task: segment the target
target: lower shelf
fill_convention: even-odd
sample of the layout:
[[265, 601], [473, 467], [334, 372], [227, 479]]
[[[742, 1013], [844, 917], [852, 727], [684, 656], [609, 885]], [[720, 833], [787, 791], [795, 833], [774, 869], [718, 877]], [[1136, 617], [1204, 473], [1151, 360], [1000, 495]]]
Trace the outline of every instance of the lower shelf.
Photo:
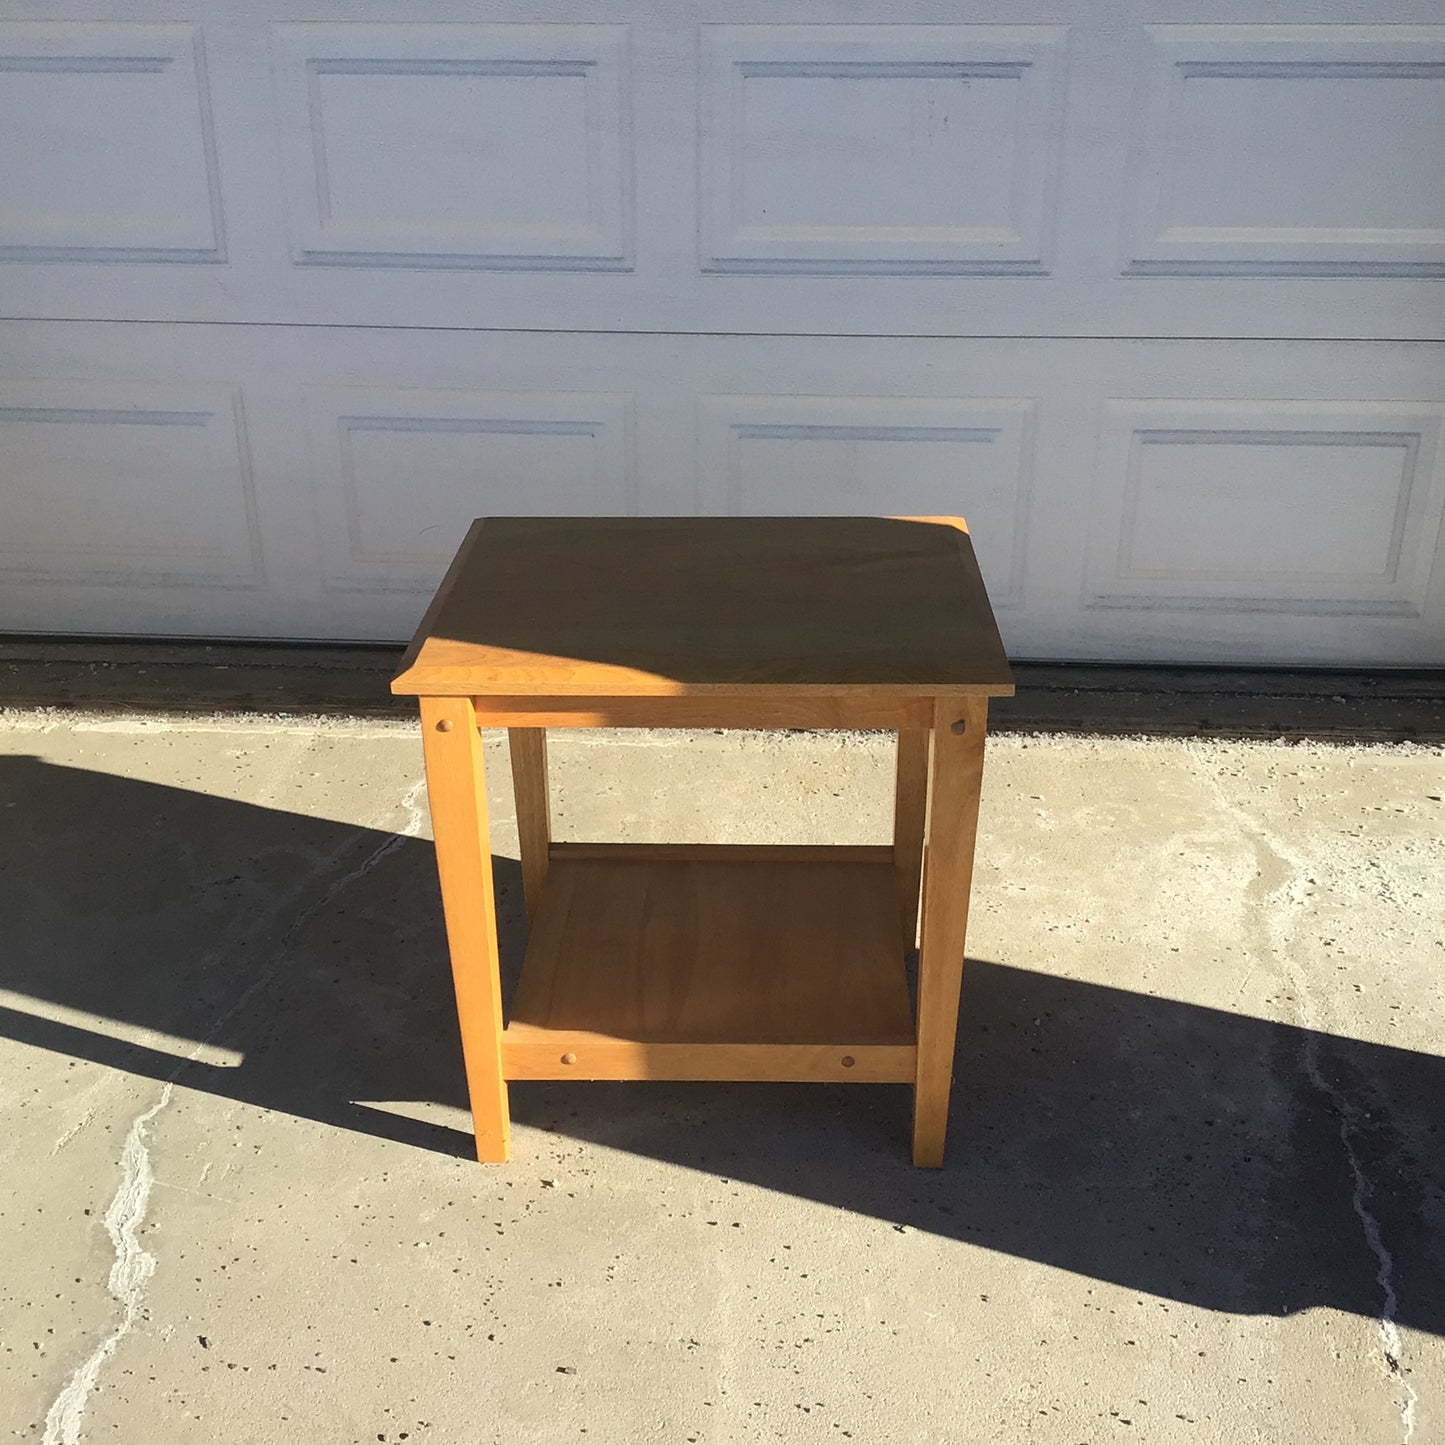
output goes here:
[[861, 851], [770, 858], [762, 851], [596, 850], [553, 858], [532, 928], [520, 983], [502, 1043], [504, 1074], [510, 1079], [655, 1079], [912, 1082], [916, 1053], [912, 1011], [905, 975], [895, 874], [890, 859]]

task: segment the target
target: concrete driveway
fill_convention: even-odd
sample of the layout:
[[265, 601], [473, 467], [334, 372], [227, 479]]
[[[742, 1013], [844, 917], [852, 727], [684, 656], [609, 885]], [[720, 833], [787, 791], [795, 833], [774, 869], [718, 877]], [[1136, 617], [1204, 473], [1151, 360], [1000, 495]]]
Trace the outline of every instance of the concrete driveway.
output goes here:
[[[947, 1168], [920, 1173], [907, 1160], [908, 1090], [891, 1086], [514, 1085], [515, 1163], [486, 1169], [472, 1162], [416, 731], [403, 723], [55, 714], [9, 713], [0, 724], [0, 1420], [10, 1438], [51, 1442], [761, 1442], [1301, 1442], [1442, 1442], [1445, 1430], [1445, 755], [1441, 749], [1004, 737], [991, 743]], [[554, 735], [560, 837], [879, 842], [890, 820], [891, 744], [877, 736]], [[521, 941], [520, 887], [504, 750], [492, 739], [494, 840], [511, 966]]]

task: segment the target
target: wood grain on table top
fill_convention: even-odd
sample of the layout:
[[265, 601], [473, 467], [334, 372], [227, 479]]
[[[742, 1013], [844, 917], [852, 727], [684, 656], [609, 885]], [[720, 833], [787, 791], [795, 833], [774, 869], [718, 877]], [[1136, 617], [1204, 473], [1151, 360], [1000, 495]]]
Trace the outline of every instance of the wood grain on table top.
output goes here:
[[487, 518], [474, 522], [414, 639], [391, 689], [401, 694], [606, 697], [809, 691], [1010, 695], [1014, 687], [965, 524], [960, 518]]

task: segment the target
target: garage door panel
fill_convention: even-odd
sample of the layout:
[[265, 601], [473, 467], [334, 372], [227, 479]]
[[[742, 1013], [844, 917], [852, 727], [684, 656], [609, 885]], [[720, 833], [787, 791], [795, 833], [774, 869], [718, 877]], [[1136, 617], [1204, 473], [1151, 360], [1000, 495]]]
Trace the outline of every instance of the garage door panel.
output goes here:
[[[467, 520], [484, 512], [960, 512], [969, 519], [1007, 645], [1020, 657], [1445, 665], [1445, 568], [1441, 564], [1445, 374], [1437, 348], [1386, 343], [1170, 342], [780, 337], [661, 337], [47, 322], [0, 324], [0, 406], [96, 412], [78, 431], [101, 438], [90, 457], [56, 441], [42, 455], [8, 440], [25, 428], [0, 425], [0, 505], [31, 529], [3, 560], [0, 628], [399, 640], [410, 633]], [[158, 501], [193, 528], [164, 542], [182, 556], [134, 556], [114, 550], [161, 512]], [[160, 472], [123, 510], [114, 476], [138, 478], [157, 462], [134, 438], [169, 431]], [[58, 548], [89, 536], [74, 518], [87, 507], [110, 554]], [[244, 498], [254, 495], [261, 559], [249, 561]], [[155, 414], [154, 423], [129, 429], [110, 417], [127, 408]], [[246, 443], [238, 443], [233, 398], [242, 392]], [[178, 425], [170, 414], [204, 413], [205, 426]]]
[[104, 629], [112, 614], [88, 588], [149, 587], [261, 588], [263, 580], [250, 452], [239, 391], [226, 386], [66, 383], [0, 383], [0, 564], [17, 600], [36, 587], [80, 588], [71, 601], [72, 626]]
[[1166, 26], [1148, 26], [1144, 69], [1147, 97], [1139, 109], [1126, 226], [1126, 271], [1143, 275], [1378, 276], [1445, 277], [1445, 30], [1390, 26]]
[[277, 65], [278, 114], [296, 262], [307, 265], [450, 267], [507, 270], [626, 270], [631, 268], [631, 142], [625, 86], [625, 26], [392, 25], [280, 25], [272, 31]]
[[625, 395], [551, 392], [470, 393], [413, 388], [313, 388], [307, 395], [312, 472], [321, 529], [324, 586], [333, 590], [390, 590], [429, 595], [455, 550], [457, 539], [477, 515], [635, 514], [637, 485], [631, 442], [631, 398]]
[[996, 611], [1018, 606], [1027, 537], [1028, 506], [1033, 474], [1034, 399], [828, 396], [705, 396], [699, 407], [700, 492], [703, 512], [750, 515], [965, 515], [981, 540], [981, 564]]
[[[613, 0], [546, 26], [523, 0], [495, 0], [485, 11], [447, 0], [387, 25], [325, 5], [298, 24], [292, 5], [262, 0], [242, 13], [220, 0], [194, 0], [198, 25], [94, 25], [85, 15], [41, 29], [97, 35], [91, 59], [171, 57], [162, 74], [0, 72], [0, 101], [46, 139], [0, 261], [0, 314], [13, 316], [695, 333], [1440, 338], [1445, 335], [1445, 216], [1440, 215], [1443, 28], [1429, 0], [1401, 0], [1379, 24], [1275, 26], [1234, 0], [1207, 26], [1167, 24], [1170, 8], [1133, 0], [1107, 15], [1028, 4], [941, 25], [929, 0], [894, 0], [869, 12], [817, 0], [782, 23], [754, 0], [711, 8], [706, 19]], [[144, 107], [127, 113], [95, 97], [149, 86]], [[138, 172], [131, 140], [138, 126], [158, 163]], [[124, 195], [142, 196], [145, 214], [126, 217]]]
[[1089, 561], [1089, 606], [1287, 612], [1340, 619], [1353, 614], [1420, 618], [1424, 612], [1445, 490], [1438, 445], [1444, 407], [1338, 401], [1299, 403], [1117, 401], [1109, 403], [1102, 432]]
[[1064, 75], [1062, 27], [874, 26], [704, 26], [701, 31], [700, 228], [702, 270], [770, 274], [946, 275], [1043, 274], [1054, 210]]
[[195, 25], [0, 23], [0, 225], [0, 263], [98, 262], [222, 263], [226, 260], [220, 191], [201, 29]]

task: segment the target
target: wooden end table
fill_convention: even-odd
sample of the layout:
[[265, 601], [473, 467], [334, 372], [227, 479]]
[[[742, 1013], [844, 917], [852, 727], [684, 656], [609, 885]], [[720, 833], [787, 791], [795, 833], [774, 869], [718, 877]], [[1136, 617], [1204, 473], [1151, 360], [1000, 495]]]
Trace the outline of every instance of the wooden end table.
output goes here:
[[[508, 1081], [543, 1079], [679, 1079], [913, 1083], [913, 1162], [938, 1167], [943, 1158], [989, 698], [1014, 688], [964, 521], [952, 518], [486, 519], [474, 523], [424, 618], [391, 688], [420, 699], [429, 799], [479, 1160], [509, 1158]], [[599, 727], [885, 729], [898, 733], [894, 839], [879, 847], [761, 847], [552, 842], [549, 817], [546, 728]], [[520, 984], [504, 1025], [480, 727], [508, 728], [529, 936]], [[916, 1011], [910, 1001], [904, 958], [920, 939]]]

